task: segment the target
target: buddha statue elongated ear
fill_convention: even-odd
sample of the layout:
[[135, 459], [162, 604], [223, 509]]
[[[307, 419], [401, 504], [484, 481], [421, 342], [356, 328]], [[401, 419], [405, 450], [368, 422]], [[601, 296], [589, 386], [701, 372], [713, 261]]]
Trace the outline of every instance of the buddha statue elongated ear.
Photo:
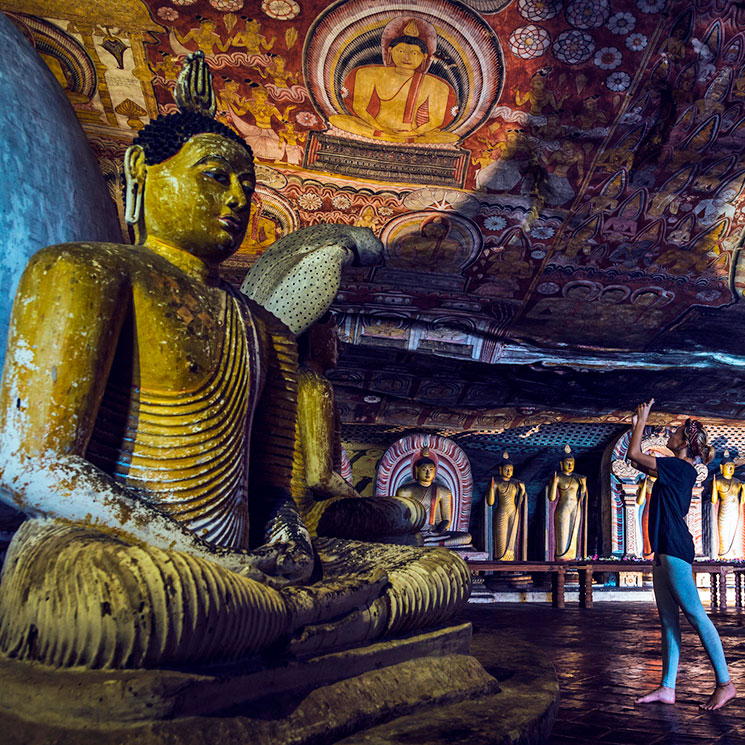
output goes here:
[[127, 148], [124, 158], [124, 169], [126, 185], [125, 210], [125, 221], [134, 228], [138, 226], [142, 213], [142, 206], [146, 175], [145, 153], [141, 145], [133, 145]]

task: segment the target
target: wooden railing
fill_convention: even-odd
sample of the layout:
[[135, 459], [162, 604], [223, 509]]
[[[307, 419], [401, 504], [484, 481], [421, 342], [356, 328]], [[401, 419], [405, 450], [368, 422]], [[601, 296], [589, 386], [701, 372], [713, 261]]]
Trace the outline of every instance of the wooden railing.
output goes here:
[[[467, 561], [472, 574], [494, 572], [551, 573], [552, 606], [559, 608], [565, 608], [565, 581], [567, 571], [577, 571], [579, 576], [579, 606], [583, 608], [591, 608], [593, 604], [593, 593], [592, 578], [594, 573], [607, 572], [652, 572], [653, 560], [586, 560], [565, 562], [519, 561]], [[710, 574], [710, 604], [712, 608], [727, 608], [726, 579], [728, 574], [734, 574], [735, 586], [735, 606], [742, 609], [745, 598], [745, 562], [696, 561], [693, 565], [693, 574], [706, 573]]]

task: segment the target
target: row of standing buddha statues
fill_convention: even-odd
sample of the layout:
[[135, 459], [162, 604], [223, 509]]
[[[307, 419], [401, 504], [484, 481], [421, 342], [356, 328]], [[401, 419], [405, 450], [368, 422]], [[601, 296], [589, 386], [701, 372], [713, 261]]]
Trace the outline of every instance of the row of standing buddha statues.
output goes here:
[[[574, 456], [568, 450], [561, 461], [560, 470], [554, 473], [547, 488], [547, 539], [545, 548], [546, 558], [553, 560], [573, 560], [584, 556], [586, 552], [587, 500], [586, 477], [574, 472]], [[526, 488], [524, 482], [514, 477], [514, 466], [505, 452], [497, 478], [492, 479], [485, 499], [487, 514], [491, 521], [487, 550], [494, 560], [503, 561], [527, 560], [528, 509]], [[437, 464], [429, 448], [425, 447], [412, 458], [412, 474], [414, 479], [399, 486], [396, 491], [396, 497], [413, 499], [421, 503], [426, 515], [422, 533], [425, 545], [439, 545], [462, 550], [471, 548], [471, 536], [469, 532], [452, 530], [453, 519], [452, 508], [453, 496], [448, 488], [436, 481]]]
[[[587, 515], [588, 501], [587, 478], [575, 472], [575, 459], [567, 445], [558, 471], [554, 472], [546, 489], [546, 508], [542, 556], [549, 561], [569, 561], [583, 558], [587, 552]], [[526, 488], [524, 482], [514, 477], [514, 467], [505, 451], [503, 461], [500, 465], [498, 478], [492, 479], [486, 498], [486, 505], [491, 513], [491, 541], [494, 561], [525, 561], [528, 557], [528, 509]]]
[[[542, 534], [542, 545], [531, 551], [532, 559], [540, 558], [550, 561], [580, 560], [587, 556], [588, 498], [587, 477], [575, 472], [575, 458], [567, 445], [559, 468], [551, 477], [545, 489], [545, 510]], [[493, 561], [526, 561], [528, 557], [528, 498], [525, 483], [516, 477], [513, 463], [505, 451], [497, 474], [490, 482], [485, 498], [485, 549]], [[395, 495], [414, 499], [422, 503], [426, 517], [422, 532], [425, 544], [446, 546], [457, 549], [472, 549], [470, 533], [451, 530], [453, 496], [447, 488], [436, 480], [437, 464], [426, 447], [412, 457], [412, 474], [415, 479], [398, 487]], [[708, 552], [711, 559], [732, 560], [745, 559], [745, 533], [743, 510], [745, 502], [745, 483], [735, 477], [736, 464], [726, 449], [718, 474], [712, 478], [710, 496], [711, 547]], [[646, 519], [655, 477], [644, 476], [637, 482], [635, 499], [643, 547], [637, 558], [652, 558], [652, 554], [646, 529]]]

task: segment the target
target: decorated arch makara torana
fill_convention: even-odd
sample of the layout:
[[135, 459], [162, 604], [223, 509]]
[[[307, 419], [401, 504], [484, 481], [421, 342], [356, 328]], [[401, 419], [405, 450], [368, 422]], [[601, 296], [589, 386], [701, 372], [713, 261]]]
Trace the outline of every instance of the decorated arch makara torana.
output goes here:
[[[609, 522], [606, 528], [609, 539], [609, 551], [613, 556], [627, 558], [650, 558], [652, 553], [647, 530], [649, 495], [653, 481], [635, 467], [626, 459], [631, 435], [630, 429], [619, 438], [612, 451], [609, 477], [610, 483], [609, 497], [610, 503], [603, 512]], [[686, 522], [694, 540], [696, 556], [704, 556], [702, 508], [703, 482], [709, 472], [706, 466], [699, 463], [696, 468], [698, 474], [689, 511], [686, 517]], [[666, 446], [670, 432], [654, 433], [647, 427], [642, 444], [642, 451], [655, 457], [669, 457], [674, 455]]]
[[435, 435], [418, 433], [403, 437], [394, 443], [384, 454], [378, 467], [375, 492], [376, 496], [392, 496], [400, 486], [413, 480], [413, 461], [417, 459], [423, 447], [427, 447], [437, 463], [436, 481], [449, 488], [453, 496], [452, 514], [453, 518], [450, 530], [468, 532], [473, 490], [473, 480], [469, 461], [464, 451], [453, 440]]

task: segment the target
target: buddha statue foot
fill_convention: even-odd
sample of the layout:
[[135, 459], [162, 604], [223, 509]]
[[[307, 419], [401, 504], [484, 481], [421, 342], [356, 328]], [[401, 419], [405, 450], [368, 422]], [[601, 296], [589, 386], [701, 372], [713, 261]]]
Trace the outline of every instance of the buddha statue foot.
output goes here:
[[472, 540], [470, 533], [464, 532], [456, 532], [450, 531], [443, 533], [423, 533], [424, 546], [439, 546], [451, 548], [471, 548]]

